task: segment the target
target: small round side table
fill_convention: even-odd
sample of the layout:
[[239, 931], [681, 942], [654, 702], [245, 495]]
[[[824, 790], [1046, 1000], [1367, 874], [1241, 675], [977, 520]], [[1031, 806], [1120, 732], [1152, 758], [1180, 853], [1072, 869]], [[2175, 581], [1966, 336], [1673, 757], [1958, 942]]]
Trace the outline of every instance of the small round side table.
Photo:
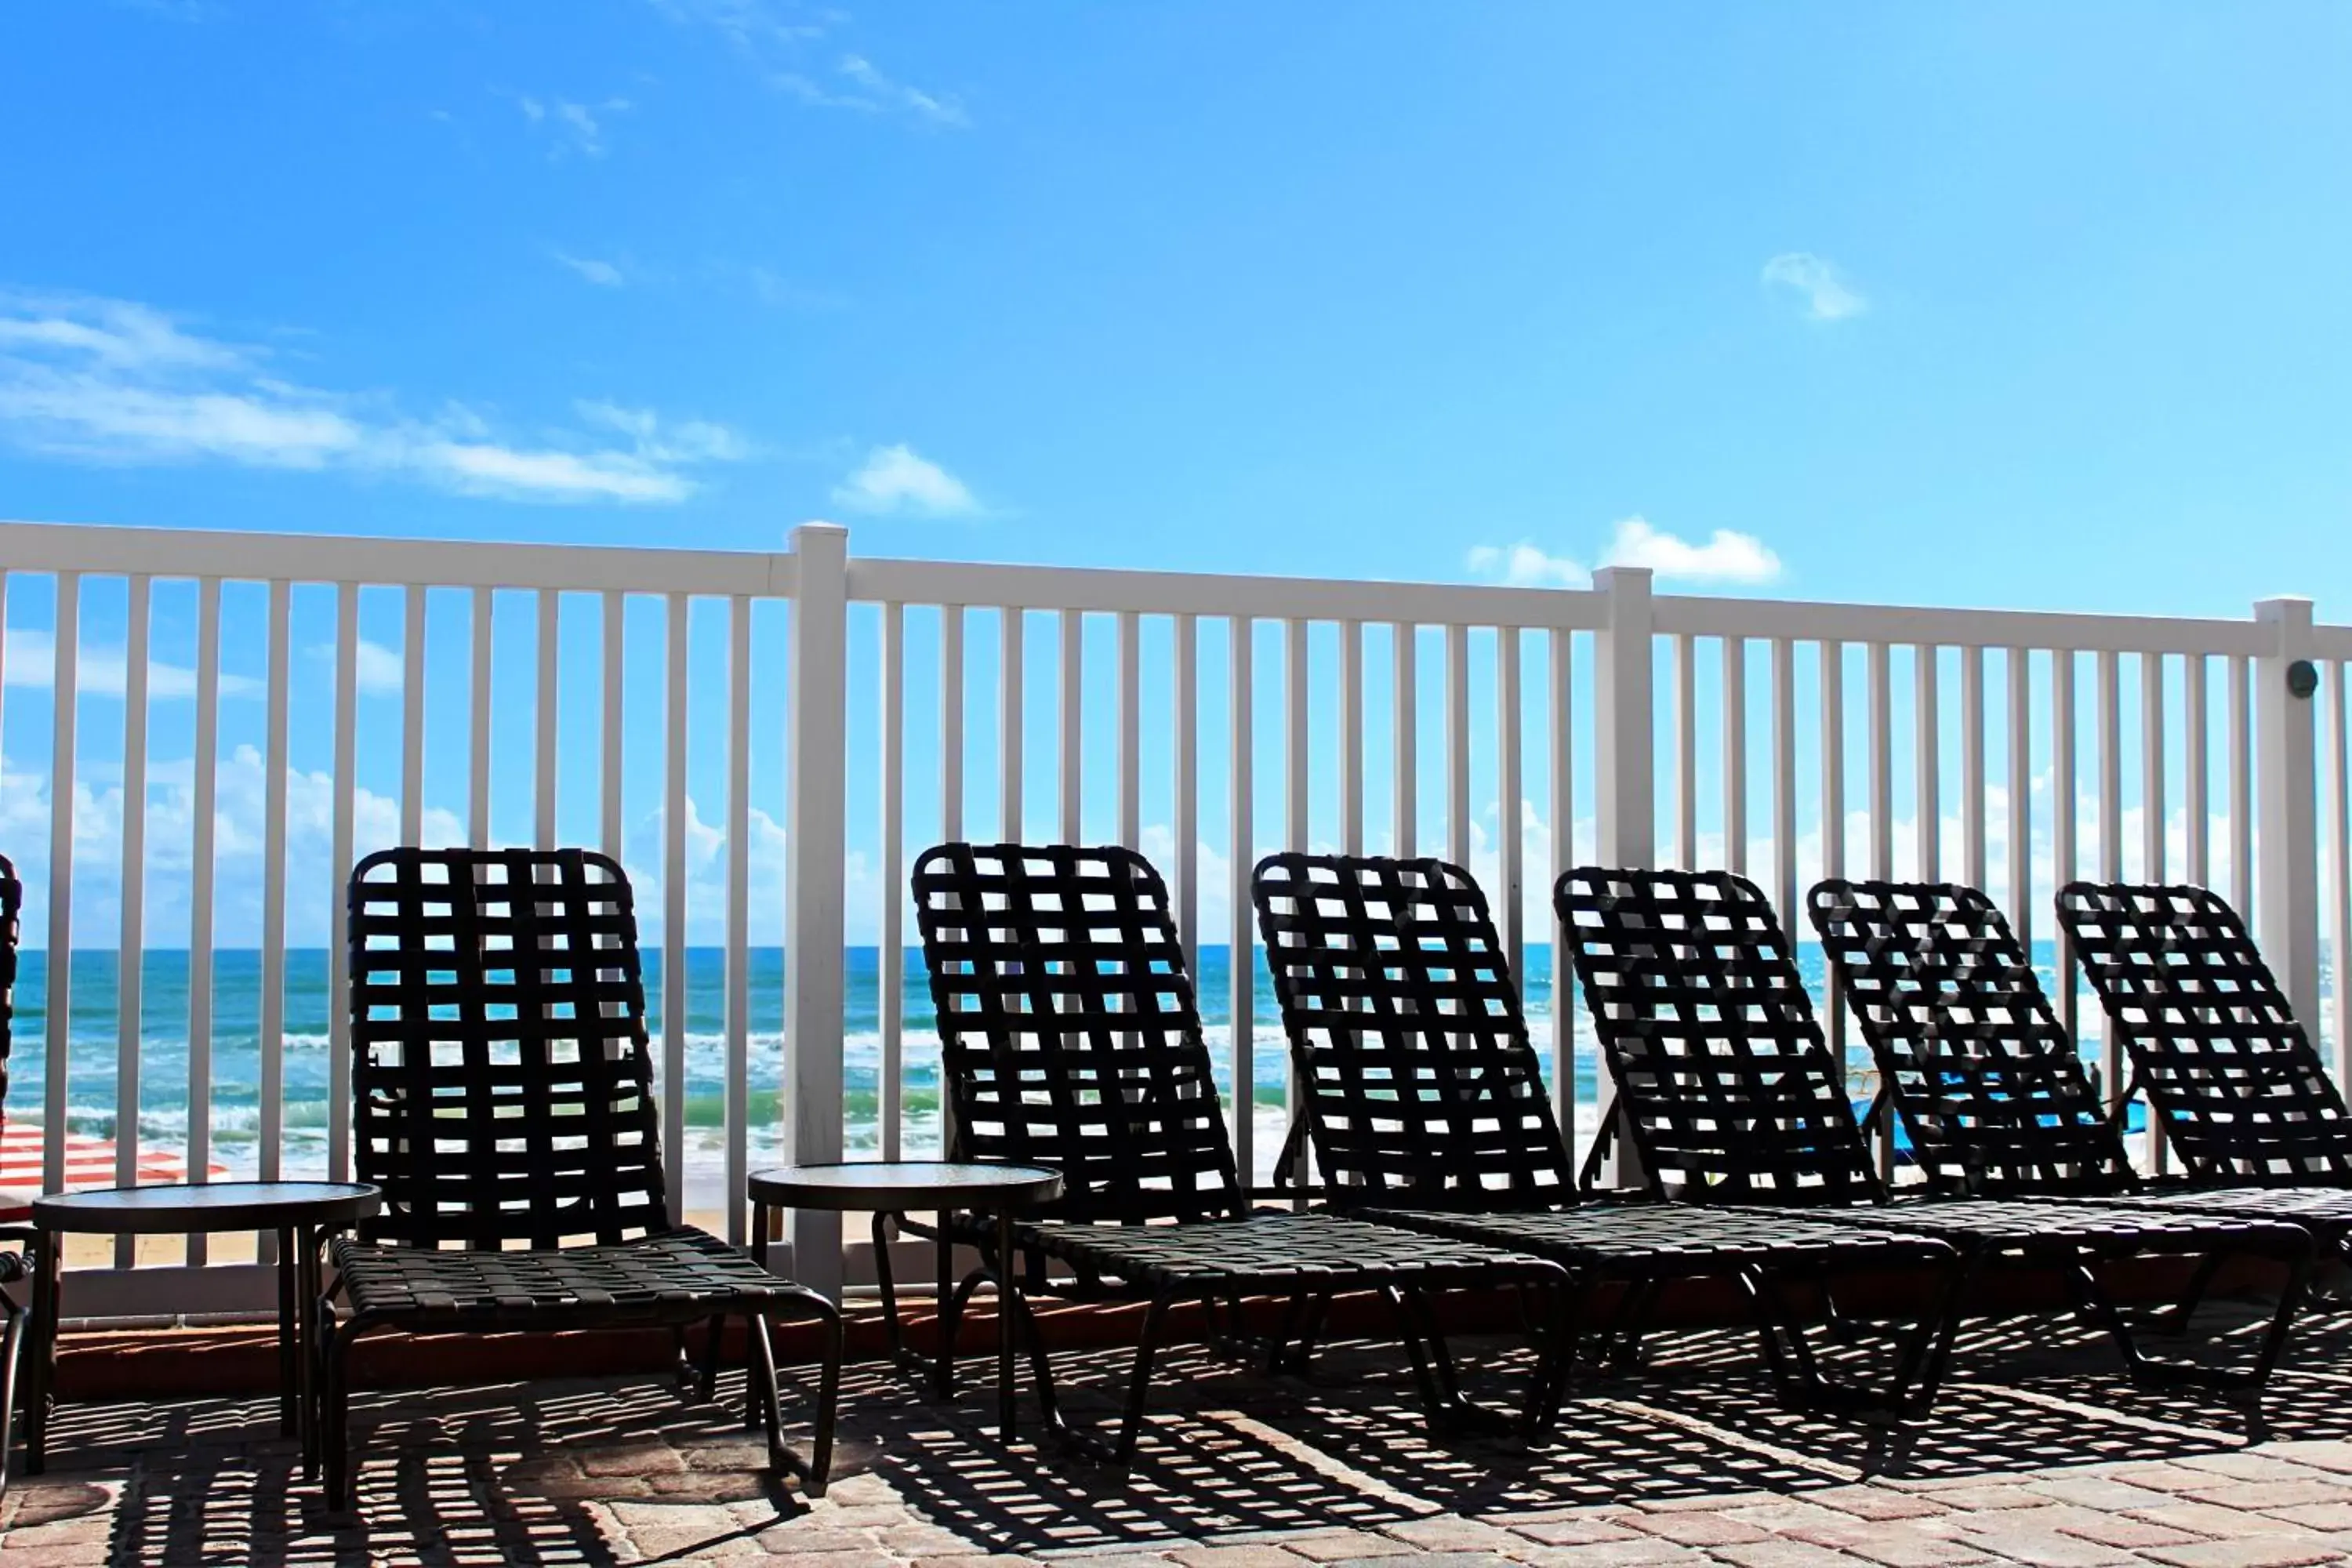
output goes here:
[[772, 1211], [787, 1208], [874, 1213], [877, 1267], [887, 1298], [889, 1279], [884, 1223], [915, 1212], [973, 1211], [995, 1215], [994, 1257], [984, 1260], [950, 1297], [946, 1274], [950, 1242], [940, 1233], [940, 1352], [927, 1359], [903, 1346], [894, 1300], [887, 1300], [886, 1325], [894, 1361], [925, 1377], [942, 1396], [951, 1391], [953, 1371], [945, 1339], [961, 1300], [976, 1283], [992, 1283], [999, 1292], [997, 1376], [1001, 1432], [1008, 1442], [1014, 1433], [1014, 1321], [1021, 1308], [1012, 1245], [1015, 1215], [1059, 1198], [1064, 1185], [1061, 1173], [1045, 1167], [961, 1162], [883, 1161], [794, 1165], [755, 1173], [746, 1183], [752, 1209], [754, 1258], [765, 1266]]
[[277, 1232], [281, 1433], [300, 1439], [307, 1471], [316, 1469], [317, 1438], [311, 1333], [321, 1291], [320, 1247], [326, 1236], [376, 1213], [383, 1194], [373, 1184], [292, 1181], [152, 1185], [49, 1194], [34, 1200], [31, 1216], [37, 1237], [30, 1323], [32, 1368], [26, 1410], [26, 1471], [37, 1475], [43, 1468], [57, 1334], [63, 1235], [71, 1234], [122, 1236], [190, 1234], [248, 1230]]

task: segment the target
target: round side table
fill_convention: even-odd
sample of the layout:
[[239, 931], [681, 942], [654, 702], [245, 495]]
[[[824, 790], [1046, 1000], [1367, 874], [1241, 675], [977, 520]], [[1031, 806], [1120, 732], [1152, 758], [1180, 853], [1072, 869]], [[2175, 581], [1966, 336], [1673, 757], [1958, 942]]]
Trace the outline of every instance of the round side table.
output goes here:
[[43, 1469], [58, 1326], [63, 1235], [71, 1234], [119, 1236], [189, 1234], [247, 1230], [277, 1232], [281, 1433], [300, 1438], [307, 1473], [315, 1471], [318, 1457], [311, 1321], [321, 1295], [320, 1247], [325, 1237], [374, 1214], [382, 1204], [381, 1191], [373, 1184], [292, 1181], [152, 1185], [49, 1194], [34, 1200], [31, 1217], [37, 1235], [30, 1321], [32, 1367], [26, 1413], [26, 1471], [37, 1474]]
[[[942, 1396], [952, 1391], [953, 1370], [946, 1339], [962, 1299], [977, 1283], [992, 1283], [999, 1293], [997, 1375], [1001, 1432], [1008, 1442], [1014, 1433], [1014, 1319], [1022, 1308], [1012, 1251], [1015, 1215], [1059, 1198], [1065, 1186], [1060, 1173], [1045, 1167], [960, 1162], [885, 1161], [796, 1165], [754, 1173], [746, 1183], [752, 1209], [754, 1258], [765, 1266], [772, 1211], [791, 1208], [874, 1214], [877, 1269], [886, 1295], [886, 1328], [894, 1361], [925, 1377]], [[905, 1347], [891, 1293], [885, 1223], [915, 1212], [947, 1214], [958, 1210], [994, 1215], [994, 1253], [950, 1293], [947, 1278], [950, 1241], [940, 1234], [940, 1352], [927, 1359]]]

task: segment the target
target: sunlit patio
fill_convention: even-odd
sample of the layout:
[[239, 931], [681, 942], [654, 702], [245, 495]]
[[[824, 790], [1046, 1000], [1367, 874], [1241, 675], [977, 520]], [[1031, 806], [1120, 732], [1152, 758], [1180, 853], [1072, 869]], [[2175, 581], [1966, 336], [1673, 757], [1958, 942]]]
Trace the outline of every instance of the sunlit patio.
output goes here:
[[[1556, 1440], [1532, 1450], [1425, 1439], [1398, 1357], [1357, 1344], [1335, 1345], [1312, 1385], [1270, 1383], [1192, 1352], [1179, 1352], [1137, 1463], [1123, 1474], [995, 1438], [985, 1386], [953, 1404], [926, 1403], [873, 1362], [854, 1369], [843, 1414], [848, 1443], [827, 1497], [807, 1503], [764, 1475], [762, 1447], [723, 1412], [681, 1405], [657, 1378], [614, 1378], [370, 1396], [356, 1410], [372, 1432], [355, 1520], [325, 1516], [266, 1399], [68, 1406], [52, 1470], [11, 1490], [0, 1563], [600, 1563], [780, 1559], [835, 1568], [1080, 1557], [1255, 1568], [1302, 1562], [1772, 1564], [2289, 1564], [2341, 1561], [2352, 1549], [2352, 1429], [2338, 1374], [2291, 1372], [2273, 1393], [2274, 1439], [2248, 1448], [2221, 1412], [2135, 1395], [2092, 1346], [2000, 1333], [1969, 1344], [1965, 1377], [1923, 1438], [1916, 1474], [1864, 1479], [1837, 1428], [1776, 1411], [1741, 1347], [1699, 1333], [1665, 1342], [1654, 1374], [1579, 1404]], [[1118, 1378], [1119, 1356], [1072, 1357], [1073, 1384], [1098, 1390]], [[2314, 1331], [2305, 1360], [2318, 1365], [2346, 1342], [2334, 1327]], [[1480, 1373], [1503, 1372], [1500, 1347], [1471, 1345]]]

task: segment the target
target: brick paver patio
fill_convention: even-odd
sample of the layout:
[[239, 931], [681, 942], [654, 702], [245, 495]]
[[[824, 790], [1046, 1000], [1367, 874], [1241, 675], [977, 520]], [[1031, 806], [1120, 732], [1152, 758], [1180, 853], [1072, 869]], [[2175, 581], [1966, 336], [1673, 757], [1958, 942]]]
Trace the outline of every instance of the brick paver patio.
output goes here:
[[[1535, 1450], [1431, 1440], [1415, 1421], [1400, 1361], [1374, 1348], [1341, 1347], [1326, 1358], [1315, 1386], [1268, 1384], [1195, 1352], [1171, 1357], [1139, 1461], [1124, 1475], [993, 1436], [986, 1389], [930, 1405], [876, 1364], [853, 1368], [844, 1414], [845, 1450], [831, 1495], [810, 1505], [760, 1473], [761, 1449], [723, 1410], [685, 1405], [657, 1379], [627, 1378], [377, 1396], [356, 1401], [368, 1436], [357, 1519], [326, 1517], [264, 1398], [60, 1407], [49, 1474], [16, 1482], [0, 1515], [0, 1566], [96, 1563], [607, 1563], [778, 1559], [838, 1568], [1076, 1558], [1217, 1568], [1298, 1568], [1308, 1563], [1731, 1564], [1745, 1568], [1965, 1563], [2277, 1565], [2352, 1561], [2352, 1336], [2332, 1327], [2300, 1334], [2272, 1405], [2272, 1439], [2249, 1447], [2224, 1407], [2135, 1394], [2095, 1343], [1980, 1339], [1905, 1475], [1864, 1479], [1851, 1430], [1774, 1410], [1738, 1342], [1696, 1335], [1670, 1345], [1665, 1369], [1572, 1405], [1558, 1439]], [[1097, 1400], [1115, 1357], [1068, 1357], [1081, 1397]]]

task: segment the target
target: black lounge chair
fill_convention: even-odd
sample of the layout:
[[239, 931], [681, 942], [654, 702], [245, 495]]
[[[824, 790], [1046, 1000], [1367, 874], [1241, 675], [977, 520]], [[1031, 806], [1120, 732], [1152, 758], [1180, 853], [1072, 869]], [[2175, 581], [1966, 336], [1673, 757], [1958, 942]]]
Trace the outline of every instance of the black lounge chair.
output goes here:
[[[330, 1247], [339, 1280], [320, 1306], [325, 1362], [323, 1414], [328, 1506], [340, 1511], [351, 1500], [346, 1363], [352, 1342], [379, 1326], [424, 1332], [671, 1327], [680, 1352], [681, 1391], [710, 1400], [725, 1318], [744, 1319], [751, 1350], [746, 1422], [765, 1429], [771, 1463], [821, 1496], [829, 1472], [842, 1345], [840, 1313], [824, 1295], [775, 1277], [714, 1236], [668, 1220], [631, 888], [619, 864], [593, 852], [400, 848], [366, 857], [350, 879], [349, 939], [357, 1176], [383, 1189], [383, 1211]], [[769, 1318], [815, 1316], [826, 1335], [813, 1445], [804, 1457], [782, 1442]], [[686, 1330], [709, 1325], [700, 1365], [686, 1362]], [[352, 1310], [331, 1337], [337, 1292]]]
[[2352, 1258], [2352, 1111], [2232, 907], [2201, 887], [2074, 883], [2058, 894], [2058, 917], [2133, 1067], [2123, 1098], [2144, 1091], [2169, 1148], [2200, 1189], [2193, 1200], [2200, 1208], [2267, 1214], [2307, 1226], [2343, 1258]]
[[[1450, 1364], [1428, 1291], [1517, 1286], [1556, 1290], [1567, 1283], [1557, 1264], [1497, 1247], [1428, 1237], [1324, 1212], [1255, 1212], [1238, 1173], [1164, 884], [1146, 859], [1128, 849], [950, 843], [926, 851], [911, 871], [914, 899], [936, 1009], [953, 1128], [950, 1157], [1052, 1166], [1065, 1175], [1065, 1195], [1013, 1231], [1025, 1289], [1073, 1297], [1147, 1300], [1123, 1415], [1109, 1440], [1065, 1421], [1055, 1400], [1049, 1356], [1029, 1321], [1033, 1366], [1048, 1429], [1092, 1456], [1121, 1463], [1133, 1453], [1165, 1313], [1179, 1300], [1233, 1309], [1221, 1346], [1262, 1356], [1268, 1371], [1302, 1371], [1333, 1294], [1377, 1290], [1389, 1301], [1433, 1425], [1475, 1415], [1450, 1382]], [[1240, 1302], [1271, 1295], [1289, 1303], [1272, 1338], [1253, 1345], [1243, 1337]], [[994, 1226], [968, 1215], [944, 1215], [945, 1233], [992, 1253]], [[1539, 1370], [1522, 1421], [1537, 1423], [1550, 1405], [1548, 1364]], [[942, 1349], [951, 1351], [956, 1300], [943, 1301]], [[886, 1311], [897, 1318], [886, 1274]]]
[[[8, 1083], [7, 1064], [13, 1039], [13, 990], [17, 972], [22, 886], [12, 862], [0, 856], [0, 1101], [4, 1101]], [[0, 1290], [0, 1319], [5, 1319], [5, 1329], [0, 1329], [0, 1497], [5, 1497], [13, 1449], [13, 1423], [21, 1346], [26, 1326], [26, 1309]], [[0, 1285], [23, 1279], [37, 1262], [32, 1250], [40, 1245], [39, 1233], [29, 1227], [0, 1226], [0, 1245], [15, 1245], [21, 1250], [0, 1252]], [[46, 1380], [36, 1379], [36, 1388], [46, 1385]]]
[[1879, 1389], [1832, 1379], [1820, 1370], [1790, 1287], [1801, 1284], [1835, 1315], [1834, 1282], [1862, 1274], [1924, 1269], [1947, 1291], [1958, 1275], [1958, 1256], [1943, 1241], [1810, 1218], [1580, 1197], [1488, 906], [1471, 874], [1442, 860], [1286, 854], [1262, 859], [1251, 884], [1312, 1137], [1333, 1204], [1384, 1224], [1537, 1253], [1562, 1264], [1574, 1284], [1560, 1356], [1562, 1373], [1575, 1372], [1579, 1334], [1604, 1287], [1618, 1295], [1600, 1344], [1627, 1360], [1664, 1285], [1685, 1279], [1727, 1277], [1744, 1295], [1778, 1395], [1793, 1407], [1839, 1410], [1871, 1420], [1900, 1447], [1896, 1426], [1931, 1405], [1941, 1367], [1928, 1359], [1941, 1311], [1927, 1314], [1898, 1347], [1894, 1375]]
[[[1759, 889], [1736, 874], [1583, 868], [1564, 875], [1555, 890], [1556, 910], [1571, 935], [1578, 973], [1619, 1091], [1618, 1105], [1654, 1190], [1707, 1202], [1801, 1205], [1854, 1223], [1937, 1236], [1961, 1250], [1969, 1281], [1994, 1264], [2059, 1269], [2084, 1316], [2111, 1335], [2135, 1384], [2150, 1387], [2197, 1387], [2235, 1403], [2259, 1432], [2259, 1400], [2293, 1310], [2310, 1237], [2293, 1225], [2021, 1194], [2058, 1191], [2063, 1183], [2011, 1178], [2087, 1146], [2071, 1119], [2052, 1133], [2053, 1152], [1991, 1146], [1997, 1159], [1926, 1152], [1931, 1163], [1958, 1160], [1976, 1179], [1957, 1196], [1895, 1202], [1879, 1181], [1778, 919]], [[2111, 1260], [2164, 1254], [2206, 1258], [2230, 1253], [2261, 1255], [2288, 1266], [2289, 1288], [2252, 1370], [2215, 1369], [2145, 1353], [2103, 1284], [2098, 1267]], [[1957, 1295], [1941, 1331], [1948, 1343], [1968, 1300]]]

